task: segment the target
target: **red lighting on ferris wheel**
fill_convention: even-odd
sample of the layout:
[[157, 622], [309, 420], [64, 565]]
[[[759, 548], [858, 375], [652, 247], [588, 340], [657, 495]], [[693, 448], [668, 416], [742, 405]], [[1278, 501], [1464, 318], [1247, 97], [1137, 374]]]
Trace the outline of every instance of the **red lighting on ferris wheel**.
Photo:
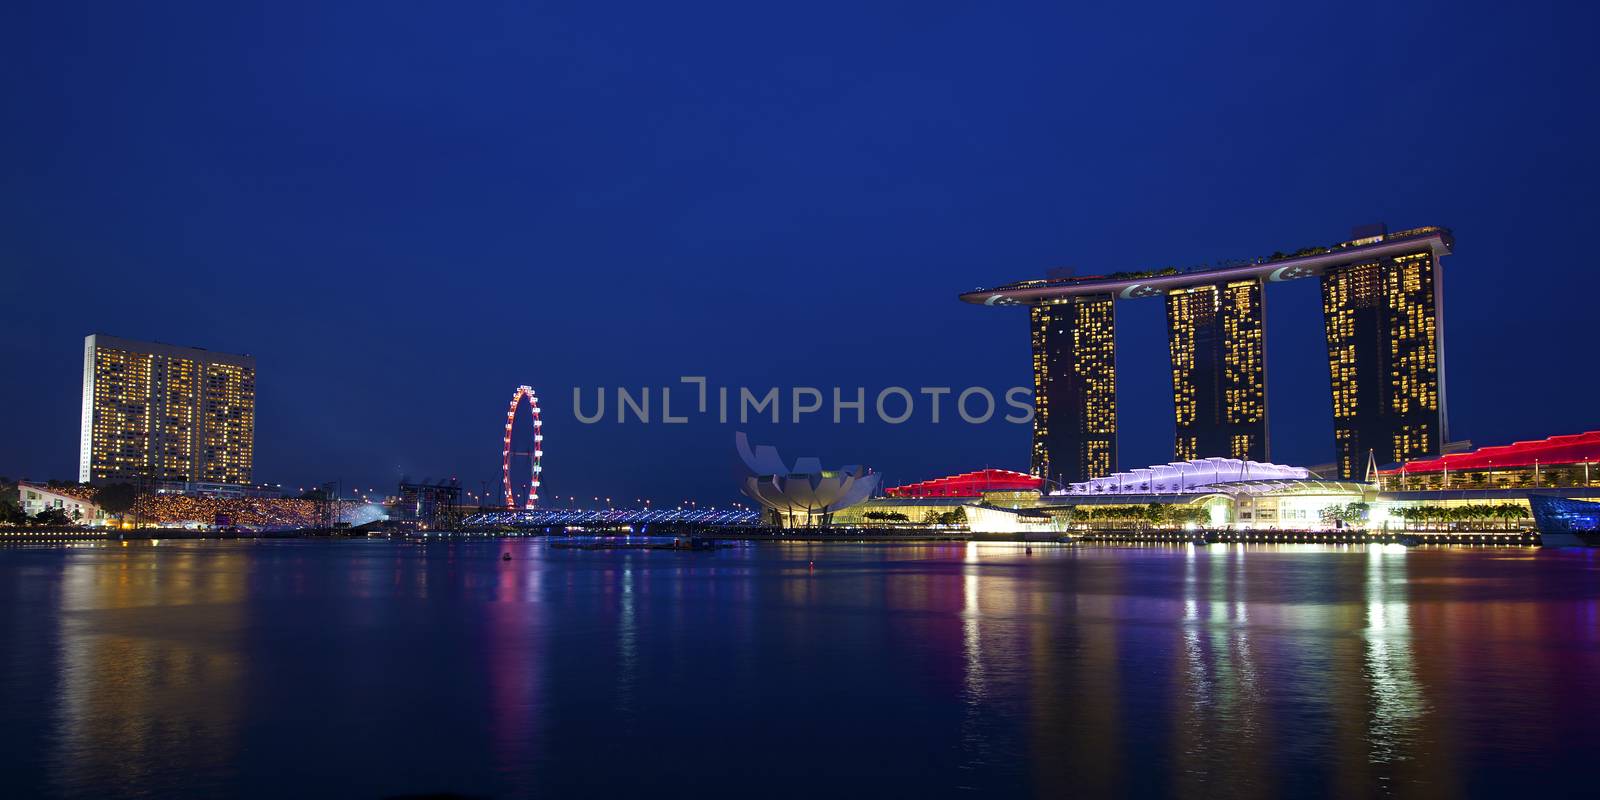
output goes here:
[[[532, 510], [536, 508], [541, 481], [543, 444], [541, 413], [536, 394], [530, 386], [522, 385], [516, 390], [510, 403], [505, 424], [503, 444], [503, 482], [505, 507], [509, 510], [516, 510], [511, 470], [512, 456], [527, 456], [531, 458], [531, 469], [524, 510]], [[532, 451], [512, 451], [513, 431], [517, 409], [525, 396], [531, 408], [534, 432]]]

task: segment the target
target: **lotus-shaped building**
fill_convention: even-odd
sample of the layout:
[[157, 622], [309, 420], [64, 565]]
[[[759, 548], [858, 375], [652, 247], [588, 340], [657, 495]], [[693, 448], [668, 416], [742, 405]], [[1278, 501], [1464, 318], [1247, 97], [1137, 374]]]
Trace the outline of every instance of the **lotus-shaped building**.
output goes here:
[[819, 459], [813, 457], [799, 458], [792, 468], [788, 467], [773, 446], [763, 445], [752, 448], [745, 433], [736, 433], [737, 451], [749, 473], [743, 478], [741, 489], [744, 494], [775, 513], [781, 527], [803, 527], [829, 524], [833, 513], [868, 499], [878, 485], [880, 476], [868, 472], [862, 465], [850, 465], [835, 469], [824, 469]]

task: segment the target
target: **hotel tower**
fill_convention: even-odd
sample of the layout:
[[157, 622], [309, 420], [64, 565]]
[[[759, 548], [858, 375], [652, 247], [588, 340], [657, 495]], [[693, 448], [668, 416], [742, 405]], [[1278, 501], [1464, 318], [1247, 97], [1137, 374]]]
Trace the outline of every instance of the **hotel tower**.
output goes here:
[[97, 483], [140, 480], [168, 484], [236, 486], [251, 483], [255, 413], [255, 359], [247, 356], [92, 334], [85, 338], [79, 481]]
[[1265, 289], [1269, 283], [1316, 277], [1321, 283], [1334, 428], [1335, 477], [1348, 480], [1364, 477], [1369, 454], [1381, 465], [1438, 455], [1446, 438], [1439, 263], [1454, 245], [1449, 231], [1431, 226], [1390, 234], [1380, 226], [1358, 231], [1352, 241], [1218, 267], [1154, 270], [1020, 282], [961, 295], [964, 301], [987, 306], [1027, 306], [1030, 310], [1035, 406], [1032, 473], [1062, 485], [1104, 476], [1117, 470], [1115, 306], [1121, 301], [1158, 297], [1165, 299], [1175, 418], [1173, 460], [1221, 457], [1269, 461], [1265, 347]]

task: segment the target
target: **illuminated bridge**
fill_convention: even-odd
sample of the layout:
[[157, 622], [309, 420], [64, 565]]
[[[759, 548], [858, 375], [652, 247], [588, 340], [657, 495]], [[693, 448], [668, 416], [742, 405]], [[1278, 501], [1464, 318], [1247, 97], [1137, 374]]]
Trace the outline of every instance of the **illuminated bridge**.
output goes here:
[[669, 509], [545, 509], [485, 512], [469, 515], [462, 521], [465, 526], [536, 528], [570, 526], [598, 526], [609, 527], [660, 524], [711, 526], [753, 526], [759, 522], [759, 513], [752, 510], [673, 508]]
[[1337, 478], [1362, 479], [1370, 452], [1380, 465], [1437, 456], [1448, 436], [1445, 410], [1439, 262], [1454, 246], [1450, 231], [1431, 226], [1390, 234], [1381, 225], [1357, 231], [1351, 241], [1251, 261], [1182, 270], [1176, 268], [1022, 281], [960, 295], [964, 302], [988, 306], [1024, 306], [1030, 310], [1035, 405], [1032, 474], [1066, 486], [1117, 472], [1115, 303], [1159, 296], [1166, 299], [1175, 417], [1174, 462], [1219, 457], [1268, 462], [1264, 284], [1317, 276], [1321, 283], [1332, 405]]

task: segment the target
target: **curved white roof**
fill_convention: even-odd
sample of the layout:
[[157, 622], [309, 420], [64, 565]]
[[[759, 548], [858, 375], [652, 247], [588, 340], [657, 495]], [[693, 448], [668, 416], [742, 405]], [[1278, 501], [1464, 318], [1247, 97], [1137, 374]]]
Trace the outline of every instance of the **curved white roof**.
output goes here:
[[829, 514], [866, 500], [877, 487], [880, 476], [869, 472], [861, 465], [850, 465], [834, 470], [825, 470], [817, 457], [805, 457], [797, 459], [792, 470], [785, 464], [775, 447], [764, 445], [751, 447], [744, 432], [736, 432], [736, 447], [741, 458], [751, 473], [745, 477], [741, 488], [744, 494], [765, 506], [784, 514], [812, 516]]
[[1087, 481], [1069, 484], [1067, 489], [1051, 494], [1144, 494], [1208, 492], [1211, 485], [1244, 481], [1273, 480], [1301, 480], [1313, 477], [1306, 468], [1237, 459], [1215, 457], [1172, 463], [1116, 473]]

